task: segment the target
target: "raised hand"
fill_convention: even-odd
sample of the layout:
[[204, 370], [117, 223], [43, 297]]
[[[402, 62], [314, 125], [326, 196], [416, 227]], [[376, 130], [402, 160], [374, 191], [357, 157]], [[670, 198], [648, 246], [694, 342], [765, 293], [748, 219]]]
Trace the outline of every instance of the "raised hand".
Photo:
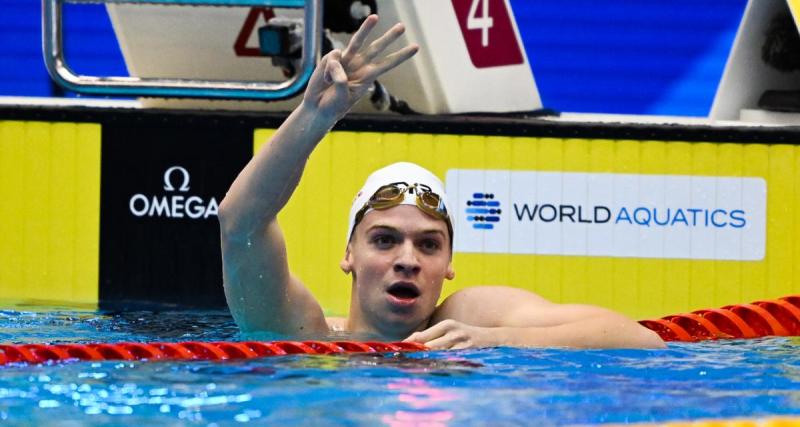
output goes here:
[[303, 99], [304, 106], [321, 115], [337, 120], [346, 114], [352, 107], [369, 89], [377, 78], [415, 55], [419, 49], [419, 45], [413, 44], [404, 47], [388, 55], [382, 56], [383, 52], [404, 33], [405, 27], [398, 23], [377, 39], [365, 47], [366, 40], [378, 22], [378, 15], [371, 15], [364, 22], [360, 28], [353, 36], [344, 51], [333, 50], [322, 58], [311, 77]]

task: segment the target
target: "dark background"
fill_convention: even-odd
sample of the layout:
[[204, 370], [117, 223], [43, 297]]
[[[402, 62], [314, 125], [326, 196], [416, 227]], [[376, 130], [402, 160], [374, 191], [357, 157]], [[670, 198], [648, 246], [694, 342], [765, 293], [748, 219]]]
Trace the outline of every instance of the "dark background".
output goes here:
[[[252, 155], [252, 128], [222, 124], [206, 125], [159, 125], [151, 124], [102, 124], [101, 236], [100, 249], [100, 302], [106, 309], [136, 301], [157, 301], [167, 304], [203, 306], [224, 306], [218, 217], [214, 216], [202, 219], [136, 216], [130, 211], [129, 202], [133, 195], [141, 193], [147, 197], [177, 194], [200, 197], [207, 203], [212, 196], [221, 202], [229, 186]], [[171, 181], [176, 188], [173, 192], [164, 191], [164, 172], [175, 165], [184, 167], [190, 174], [189, 191], [182, 193], [177, 190], [183, 179], [181, 173], [174, 173]]]

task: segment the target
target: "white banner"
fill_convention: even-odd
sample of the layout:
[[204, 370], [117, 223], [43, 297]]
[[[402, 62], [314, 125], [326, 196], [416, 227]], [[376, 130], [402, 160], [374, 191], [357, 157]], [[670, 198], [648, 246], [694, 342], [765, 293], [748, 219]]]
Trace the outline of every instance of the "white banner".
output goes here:
[[490, 170], [456, 170], [448, 170], [446, 184], [455, 230], [455, 251], [477, 253], [541, 254], [651, 258], [736, 260], [758, 261], [764, 258], [766, 241], [766, 180], [756, 177], [721, 177], [592, 173], [574, 173]]

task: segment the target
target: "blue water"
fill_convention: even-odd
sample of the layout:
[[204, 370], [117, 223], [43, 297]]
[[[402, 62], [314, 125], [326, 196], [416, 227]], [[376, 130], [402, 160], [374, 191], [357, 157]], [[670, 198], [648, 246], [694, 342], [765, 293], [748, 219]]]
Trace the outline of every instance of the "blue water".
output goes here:
[[[783, 338], [694, 344], [671, 344], [667, 350], [608, 350], [520, 349], [506, 348], [397, 354], [330, 356], [290, 356], [228, 362], [76, 362], [52, 365], [0, 367], [0, 420], [5, 425], [176, 425], [231, 425], [249, 421], [267, 425], [286, 423], [290, 425], [565, 425], [659, 421], [800, 414], [800, 341]], [[0, 312], [0, 343], [225, 340], [243, 339], [226, 312], [132, 312], [119, 314], [73, 311], [41, 311], [21, 307]]]

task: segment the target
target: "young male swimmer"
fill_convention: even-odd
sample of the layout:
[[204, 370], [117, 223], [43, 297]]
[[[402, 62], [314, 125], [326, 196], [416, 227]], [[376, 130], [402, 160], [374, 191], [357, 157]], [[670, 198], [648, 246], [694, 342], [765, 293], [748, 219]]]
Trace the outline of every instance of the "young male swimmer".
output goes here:
[[405, 30], [399, 23], [371, 43], [365, 41], [379, 19], [373, 15], [368, 18], [343, 51], [334, 50], [322, 58], [311, 78], [302, 102], [239, 174], [218, 210], [221, 228], [225, 294], [232, 314], [242, 331], [269, 331], [296, 336], [322, 335], [341, 330], [391, 340], [405, 340], [423, 343], [432, 348], [460, 348], [493, 346], [664, 347], [658, 335], [618, 313], [592, 306], [555, 304], [524, 290], [501, 286], [468, 288], [452, 294], [437, 306], [444, 280], [453, 278], [452, 255], [452, 231], [447, 200], [441, 181], [429, 171], [408, 162], [390, 165], [371, 174], [351, 207], [347, 244], [340, 267], [352, 277], [351, 307], [348, 318], [326, 318], [317, 300], [288, 268], [285, 241], [275, 218], [294, 192], [310, 154], [328, 131], [362, 97], [377, 78], [412, 57], [420, 47], [411, 44], [387, 55], [381, 55]]

